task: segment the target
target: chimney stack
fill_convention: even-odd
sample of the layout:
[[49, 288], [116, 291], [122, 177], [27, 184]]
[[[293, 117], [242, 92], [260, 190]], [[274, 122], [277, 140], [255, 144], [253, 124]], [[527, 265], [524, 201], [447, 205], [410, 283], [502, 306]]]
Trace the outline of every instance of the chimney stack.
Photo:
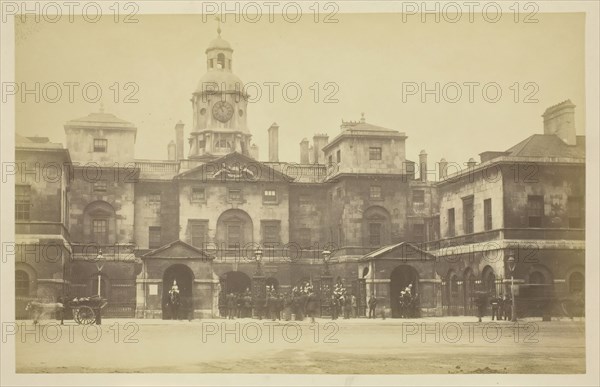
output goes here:
[[574, 114], [575, 106], [569, 99], [556, 105], [547, 108], [543, 115], [542, 115], [544, 123], [544, 134], [548, 135], [552, 134], [556, 135], [568, 145], [576, 145], [576, 137], [575, 118]]
[[447, 166], [448, 164], [445, 158], [442, 158], [439, 163], [439, 180], [442, 181], [446, 179], [447, 177]]
[[325, 156], [322, 150], [328, 143], [328, 134], [315, 134], [313, 137], [313, 163], [321, 164], [325, 164]]
[[256, 144], [252, 144], [250, 147], [250, 157], [254, 159], [254, 160], [258, 160], [259, 158], [259, 149], [257, 145]]
[[271, 162], [279, 162], [278, 155], [278, 132], [279, 126], [274, 122], [268, 129], [269, 152], [269, 156], [268, 160]]
[[171, 161], [175, 161], [176, 159], [176, 145], [174, 141], [172, 139], [168, 145], [168, 160]]
[[184, 125], [182, 121], [179, 121], [175, 126], [176, 149], [176, 156], [175, 160], [178, 161], [184, 158], [183, 152], [184, 146], [183, 148], [184, 136]]
[[468, 170], [469, 169], [473, 169], [476, 165], [477, 164], [475, 160], [472, 158], [470, 158], [467, 163]]
[[309, 142], [305, 137], [300, 143], [300, 164], [309, 164]]
[[427, 179], [427, 154], [425, 150], [422, 150], [419, 155], [420, 180], [426, 183]]

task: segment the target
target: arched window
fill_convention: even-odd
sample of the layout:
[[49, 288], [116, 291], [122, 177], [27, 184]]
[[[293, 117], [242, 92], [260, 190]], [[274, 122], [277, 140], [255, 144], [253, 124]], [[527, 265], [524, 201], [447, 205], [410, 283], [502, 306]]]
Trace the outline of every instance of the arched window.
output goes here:
[[545, 278], [544, 274], [539, 271], [534, 271], [536, 272], [532, 272], [529, 277], [529, 283], [532, 284], [544, 284], [545, 282]]
[[569, 293], [583, 293], [585, 289], [585, 280], [584, 275], [580, 272], [573, 272], [569, 277]]
[[15, 275], [15, 297], [28, 297], [30, 290], [30, 282], [29, 275], [25, 271], [21, 270], [16, 270]]
[[217, 56], [217, 68], [220, 69], [224, 69], [225, 67], [225, 57], [223, 53], [219, 53]]

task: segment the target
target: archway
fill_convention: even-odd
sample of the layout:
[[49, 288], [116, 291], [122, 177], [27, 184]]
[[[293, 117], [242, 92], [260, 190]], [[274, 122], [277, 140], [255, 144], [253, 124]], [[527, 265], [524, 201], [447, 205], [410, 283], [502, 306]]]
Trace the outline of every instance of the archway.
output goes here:
[[235, 293], [233, 294], [244, 293], [248, 289], [252, 290], [251, 284], [252, 282], [249, 276], [243, 272], [237, 271], [231, 271], [224, 274], [220, 277], [221, 288], [221, 292], [224, 294]]
[[446, 293], [447, 315], [459, 315], [460, 302], [459, 283], [459, 278], [457, 274], [451, 269], [446, 276]]
[[496, 286], [496, 276], [493, 270], [490, 266], [486, 266], [483, 270], [481, 279], [483, 287], [483, 291], [487, 292], [490, 297], [494, 297], [497, 295]]
[[469, 268], [467, 268], [464, 273], [463, 278], [464, 279], [463, 284], [464, 295], [465, 311], [465, 315], [474, 315], [475, 313], [474, 301], [475, 295], [475, 277], [472, 270]]
[[399, 298], [402, 291], [412, 283], [412, 296], [418, 295], [419, 278], [418, 273], [412, 266], [406, 265], [400, 265], [393, 270], [390, 277], [390, 304], [393, 318], [397, 318], [400, 317], [400, 311]]
[[[163, 276], [162, 297], [162, 312], [163, 319], [177, 319], [186, 318], [193, 313], [193, 284], [194, 276], [192, 270], [187, 266], [183, 264], [175, 264], [166, 269]], [[175, 280], [179, 289], [180, 299], [179, 316], [172, 316], [168, 305], [168, 301], [170, 296], [169, 292], [173, 284]]]

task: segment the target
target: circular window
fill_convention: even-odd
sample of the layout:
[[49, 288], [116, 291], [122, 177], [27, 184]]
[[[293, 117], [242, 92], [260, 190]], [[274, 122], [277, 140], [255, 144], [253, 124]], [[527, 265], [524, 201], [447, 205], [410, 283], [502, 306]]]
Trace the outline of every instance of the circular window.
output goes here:
[[204, 109], [203, 107], [201, 110], [200, 108], [200, 113], [201, 115], [205, 115], [206, 111], [205, 107]]
[[243, 116], [244, 113], [242, 109], [241, 108], [238, 112], [238, 113], [240, 117]]

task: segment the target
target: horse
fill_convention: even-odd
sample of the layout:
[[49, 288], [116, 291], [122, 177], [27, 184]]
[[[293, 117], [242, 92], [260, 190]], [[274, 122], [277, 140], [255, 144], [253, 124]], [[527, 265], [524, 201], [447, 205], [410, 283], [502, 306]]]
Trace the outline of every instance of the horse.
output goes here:
[[34, 325], [39, 323], [40, 318], [50, 313], [60, 312], [61, 316], [65, 308], [63, 303], [43, 303], [35, 301], [30, 301], [26, 306], [25, 310], [30, 312], [33, 316], [33, 321]]
[[180, 300], [180, 296], [179, 292], [170, 292], [169, 299], [167, 303], [168, 306], [170, 310], [171, 319], [179, 319], [179, 314]]

